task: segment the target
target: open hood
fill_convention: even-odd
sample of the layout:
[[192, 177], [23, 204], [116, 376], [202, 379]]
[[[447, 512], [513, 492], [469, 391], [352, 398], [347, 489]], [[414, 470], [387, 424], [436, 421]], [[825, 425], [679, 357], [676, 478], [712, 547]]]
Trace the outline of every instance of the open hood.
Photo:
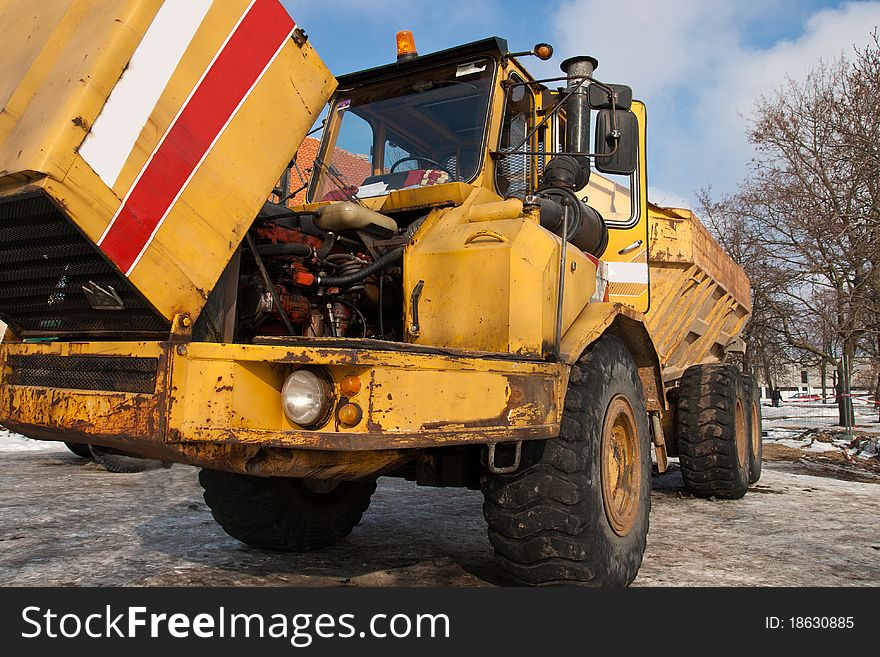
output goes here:
[[6, 53], [0, 64], [0, 317], [20, 335], [166, 334], [175, 313], [197, 316], [251, 223], [337, 83], [278, 0], [46, 0], [13, 0], [0, 7], [0, 33]]

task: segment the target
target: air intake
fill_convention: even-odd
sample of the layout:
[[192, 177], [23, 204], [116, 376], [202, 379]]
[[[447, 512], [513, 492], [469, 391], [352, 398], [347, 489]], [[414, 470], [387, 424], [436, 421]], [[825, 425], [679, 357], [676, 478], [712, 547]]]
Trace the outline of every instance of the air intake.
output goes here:
[[55, 337], [100, 336], [104, 338], [161, 337], [168, 334], [169, 324], [118, 271], [90, 241], [86, 239], [43, 192], [30, 192], [0, 200], [0, 316], [21, 338], [47, 336]]

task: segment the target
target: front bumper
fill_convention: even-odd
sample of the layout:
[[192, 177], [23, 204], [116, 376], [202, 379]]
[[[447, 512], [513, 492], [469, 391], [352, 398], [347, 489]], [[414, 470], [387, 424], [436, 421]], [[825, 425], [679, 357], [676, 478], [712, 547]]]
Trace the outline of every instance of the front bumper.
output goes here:
[[[381, 452], [399, 456], [402, 451], [435, 447], [548, 438], [558, 433], [567, 370], [562, 364], [508, 359], [496, 354], [473, 354], [420, 349], [407, 344], [365, 349], [321, 345], [319, 341], [308, 345], [234, 345], [186, 342], [66, 343], [6, 343], [0, 349], [4, 374], [0, 390], [0, 424], [34, 438], [100, 444], [142, 454], [242, 472], [224, 453], [251, 455], [272, 453], [311, 452], [310, 458], [331, 465], [345, 459], [339, 453]], [[347, 401], [358, 404], [364, 413], [360, 423], [350, 428], [339, 425], [333, 412], [325, 425], [309, 431], [292, 424], [282, 412], [280, 390], [287, 374], [303, 366], [322, 368], [332, 380], [334, 407]], [[120, 376], [82, 377], [90, 387], [115, 388], [110, 390], [76, 389], [77, 376], [59, 376], [66, 387], [51, 387], [52, 371], [63, 372], [72, 361], [81, 368], [91, 362], [123, 367], [127, 358], [156, 359], [155, 387], [149, 391], [121, 390]], [[338, 384], [347, 374], [359, 377], [362, 391], [349, 399], [342, 396]], [[19, 370], [30, 357], [39, 357], [43, 370]]]

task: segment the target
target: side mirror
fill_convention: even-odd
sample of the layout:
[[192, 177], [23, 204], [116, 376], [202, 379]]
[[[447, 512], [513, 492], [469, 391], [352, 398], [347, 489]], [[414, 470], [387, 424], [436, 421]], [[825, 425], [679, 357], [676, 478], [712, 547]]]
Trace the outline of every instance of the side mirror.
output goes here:
[[595, 135], [595, 167], [599, 172], [612, 174], [629, 175], [633, 174], [636, 170], [638, 162], [638, 122], [634, 113], [628, 110], [616, 110], [617, 128], [617, 137], [612, 129], [612, 112], [608, 108], [598, 112]]
[[[591, 84], [588, 89], [588, 101], [591, 108], [597, 110], [608, 109], [612, 108], [612, 100], [611, 95], [604, 89], [595, 84]], [[605, 86], [611, 87], [615, 107], [619, 110], [629, 110], [632, 104], [632, 90], [629, 86], [614, 84], [610, 84]]]

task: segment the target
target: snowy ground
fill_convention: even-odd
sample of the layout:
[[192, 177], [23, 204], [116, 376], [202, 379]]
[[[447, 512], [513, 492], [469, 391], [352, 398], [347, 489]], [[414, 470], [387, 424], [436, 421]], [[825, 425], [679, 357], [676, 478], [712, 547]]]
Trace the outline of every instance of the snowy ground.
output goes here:
[[[364, 520], [347, 539], [325, 551], [296, 555], [251, 550], [223, 533], [204, 505], [194, 469], [182, 466], [130, 475], [114, 475], [68, 452], [61, 443], [41, 443], [0, 431], [0, 585], [280, 585], [325, 586], [483, 586], [507, 584], [493, 559], [481, 512], [482, 495], [475, 491], [423, 488], [399, 480], [383, 479]], [[876, 585], [880, 580], [880, 531], [875, 520], [880, 512], [880, 485], [837, 479], [823, 464], [796, 460], [765, 463], [763, 478], [742, 501], [697, 500], [684, 492], [680, 473], [674, 463], [670, 473], [655, 477], [648, 548], [636, 585], [805, 586]]]

